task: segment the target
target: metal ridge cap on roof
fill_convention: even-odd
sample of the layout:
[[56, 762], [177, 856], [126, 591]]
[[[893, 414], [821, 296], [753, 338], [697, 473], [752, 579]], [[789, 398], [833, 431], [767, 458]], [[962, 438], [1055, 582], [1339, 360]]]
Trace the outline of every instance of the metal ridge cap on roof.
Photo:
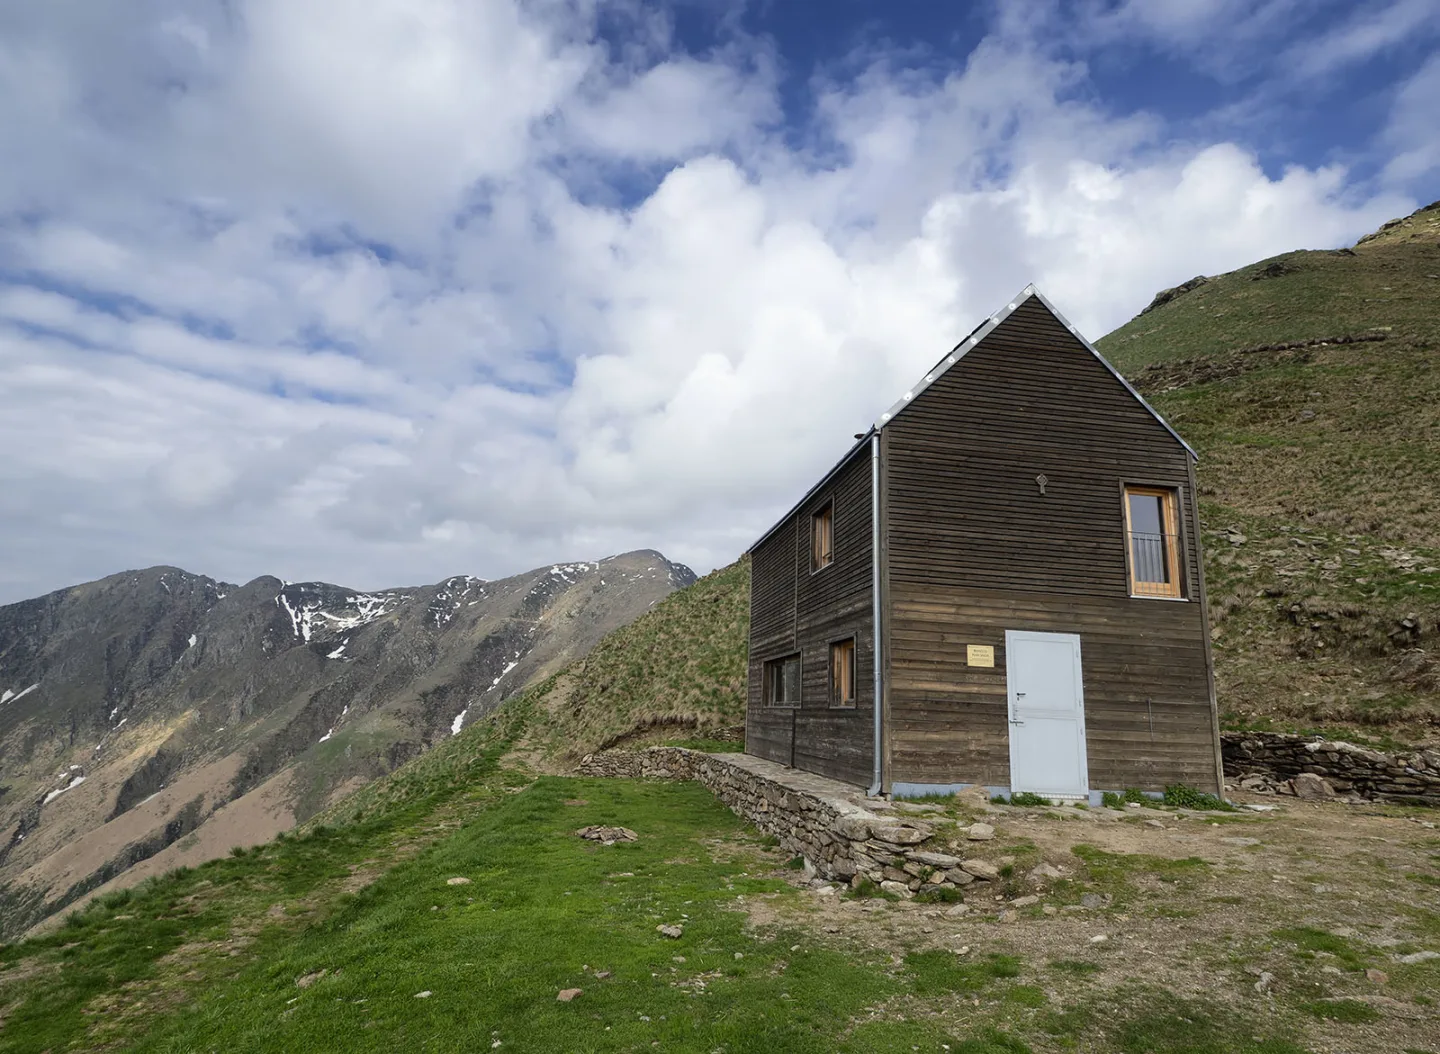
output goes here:
[[1198, 461], [1198, 454], [1179, 434], [1144, 398], [1129, 382], [1032, 283], [1027, 285], [1014, 299], [979, 325], [967, 338], [958, 344], [945, 356], [915, 385], [874, 423], [874, 430], [882, 429], [917, 396], [947, 371], [984, 339], [1002, 322], [1032, 296], [1037, 298], [1126, 389], [1184, 448], [1194, 460]]
[[851, 448], [786, 512], [752, 544], [745, 551], [746, 555], [751, 553], [762, 544], [782, 526], [837, 474], [866, 444], [876, 432], [877, 428], [872, 428], [854, 442]]

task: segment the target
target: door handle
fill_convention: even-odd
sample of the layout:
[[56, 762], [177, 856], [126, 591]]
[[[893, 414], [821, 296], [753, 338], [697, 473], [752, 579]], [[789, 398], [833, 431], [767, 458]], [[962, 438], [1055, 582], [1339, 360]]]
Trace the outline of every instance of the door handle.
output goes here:
[[1013, 725], [1022, 725], [1025, 723], [1023, 720], [1015, 719], [1010, 719], [1009, 723]]

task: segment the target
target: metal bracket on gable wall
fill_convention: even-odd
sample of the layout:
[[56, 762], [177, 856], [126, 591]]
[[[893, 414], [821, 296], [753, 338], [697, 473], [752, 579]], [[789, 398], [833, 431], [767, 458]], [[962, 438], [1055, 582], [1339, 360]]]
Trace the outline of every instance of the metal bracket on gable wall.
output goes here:
[[1039, 489], [1039, 494], [1042, 496], [1046, 496], [1046, 487], [1049, 481], [1043, 473], [1034, 477]]

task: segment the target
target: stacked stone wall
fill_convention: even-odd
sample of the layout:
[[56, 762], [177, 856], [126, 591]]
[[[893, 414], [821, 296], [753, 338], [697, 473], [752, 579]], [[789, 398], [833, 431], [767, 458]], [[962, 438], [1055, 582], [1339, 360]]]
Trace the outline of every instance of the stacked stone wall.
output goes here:
[[985, 859], [967, 857], [962, 845], [992, 839], [994, 830], [984, 823], [965, 828], [909, 817], [883, 816], [847, 798], [839, 784], [744, 755], [707, 754], [682, 748], [656, 747], [635, 751], [617, 750], [586, 756], [578, 766], [582, 774], [609, 777], [681, 779], [702, 783], [726, 806], [763, 832], [775, 837], [785, 849], [804, 858], [820, 877], [857, 885], [865, 878], [891, 892], [907, 897], [925, 889], [955, 888], [999, 879], [997, 867]]
[[[1305, 794], [1306, 788], [1314, 788], [1320, 796], [1334, 795], [1374, 801], [1440, 807], [1440, 752], [1423, 750], [1392, 755], [1346, 742], [1279, 733], [1231, 732], [1222, 733], [1222, 749], [1226, 776], [1243, 789]], [[1321, 788], [1315, 777], [1325, 782]]]

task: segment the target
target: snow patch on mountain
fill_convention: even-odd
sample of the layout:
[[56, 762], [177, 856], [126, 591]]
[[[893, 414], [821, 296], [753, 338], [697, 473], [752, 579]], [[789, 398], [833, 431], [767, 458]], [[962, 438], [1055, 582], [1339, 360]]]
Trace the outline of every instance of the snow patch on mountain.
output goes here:
[[[579, 577], [593, 570], [599, 570], [599, 563], [577, 563], [573, 564], [560, 564], [554, 565], [549, 569], [549, 574], [559, 578], [568, 584], [575, 584]], [[572, 579], [572, 575], [577, 576]]]
[[298, 607], [293, 605], [283, 590], [275, 599], [276, 604], [285, 610], [290, 619], [293, 633], [308, 644], [317, 631], [344, 632], [361, 627], [388, 615], [411, 598], [398, 592], [377, 594], [359, 593], [346, 596], [345, 603], [350, 610], [338, 612], [326, 611], [320, 599], [298, 601]]
[[8, 689], [0, 697], [0, 704], [17, 701], [39, 688], [38, 682], [22, 690], [17, 693], [12, 690]]
[[517, 651], [515, 654], [515, 660], [508, 663], [499, 675], [492, 682], [490, 690], [496, 688], [507, 674], [517, 666], [521, 653]]
[[42, 801], [42, 806], [51, 802], [51, 801], [86, 781], [85, 775], [79, 775], [72, 778], [66, 786], [49, 792]]
[[441, 583], [437, 590], [436, 596], [429, 609], [429, 614], [435, 626], [440, 627], [450, 622], [461, 607], [474, 605], [486, 597], [486, 581], [469, 575], [463, 575], [450, 578]]

